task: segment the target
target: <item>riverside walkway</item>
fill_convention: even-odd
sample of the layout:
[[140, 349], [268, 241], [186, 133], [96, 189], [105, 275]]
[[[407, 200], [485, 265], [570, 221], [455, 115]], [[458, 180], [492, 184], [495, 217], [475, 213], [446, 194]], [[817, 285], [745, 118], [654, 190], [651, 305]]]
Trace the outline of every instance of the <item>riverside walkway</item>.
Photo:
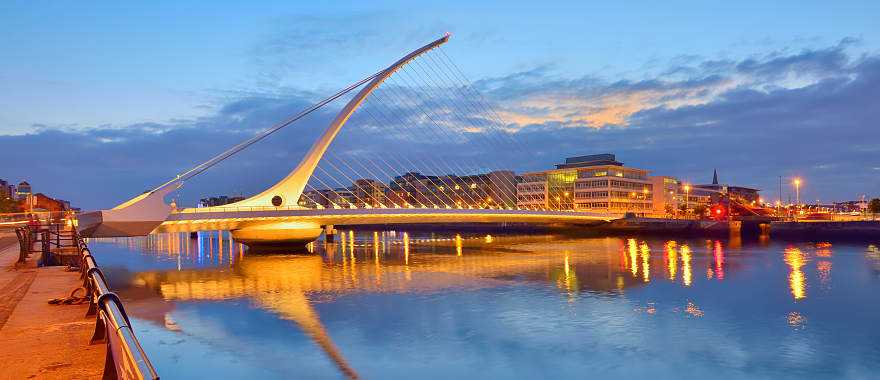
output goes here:
[[102, 377], [106, 352], [106, 344], [89, 345], [96, 324], [94, 316], [86, 317], [88, 303], [76, 305], [51, 305], [46, 302], [52, 298], [67, 296], [70, 291], [83, 284], [78, 272], [68, 272], [65, 267], [36, 267], [36, 255], [17, 265], [19, 254], [19, 244], [14, 233], [0, 231], [0, 379], [93, 379]]

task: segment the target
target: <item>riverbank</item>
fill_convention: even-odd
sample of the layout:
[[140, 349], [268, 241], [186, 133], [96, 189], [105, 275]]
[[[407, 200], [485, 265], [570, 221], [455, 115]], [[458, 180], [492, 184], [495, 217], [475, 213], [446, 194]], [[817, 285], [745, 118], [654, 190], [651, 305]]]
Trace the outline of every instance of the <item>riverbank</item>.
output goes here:
[[0, 379], [19, 379], [30, 378], [53, 379], [89, 379], [100, 378], [103, 372], [106, 351], [104, 344], [88, 345], [95, 328], [95, 317], [86, 317], [87, 304], [54, 306], [47, 303], [48, 299], [67, 296], [71, 290], [82, 285], [78, 272], [69, 272], [63, 267], [36, 267], [36, 257], [32, 257], [22, 264], [16, 264], [19, 256], [19, 246], [14, 234], [3, 233], [0, 237], [0, 348]]
[[816, 238], [836, 238], [859, 239], [868, 239], [874, 241], [880, 240], [880, 221], [848, 221], [842, 222], [822, 221], [798, 222], [772, 222], [770, 229], [771, 236], [782, 237], [794, 237], [801, 238], [805, 237]]
[[653, 218], [625, 218], [612, 221], [595, 227], [596, 232], [603, 234], [634, 234], [632, 233], [655, 235], [694, 236], [728, 236], [731, 232], [740, 233], [742, 222], [734, 221], [696, 220]]

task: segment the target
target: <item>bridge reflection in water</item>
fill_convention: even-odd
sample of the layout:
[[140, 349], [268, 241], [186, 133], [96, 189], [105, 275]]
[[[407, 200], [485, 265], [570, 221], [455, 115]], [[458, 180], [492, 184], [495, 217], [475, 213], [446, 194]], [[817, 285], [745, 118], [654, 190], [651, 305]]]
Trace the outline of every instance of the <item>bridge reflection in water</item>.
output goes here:
[[[668, 241], [661, 245], [635, 239], [607, 238], [585, 239], [558, 239], [552, 236], [435, 235], [387, 231], [366, 232], [342, 231], [336, 244], [315, 243], [306, 247], [307, 251], [274, 255], [248, 255], [245, 248], [231, 240], [226, 231], [200, 232], [198, 239], [190, 239], [188, 234], [162, 234], [141, 238], [113, 239], [119, 245], [202, 265], [192, 269], [138, 272], [134, 275], [133, 284], [158, 294], [167, 301], [190, 301], [247, 298], [256, 305], [298, 325], [348, 377], [356, 378], [357, 374], [325, 329], [312, 304], [330, 301], [350, 293], [412, 293], [485, 288], [525, 282], [553, 284], [563, 296], [573, 301], [583, 292], [613, 295], [656, 281], [663, 281], [687, 288], [699, 281], [723, 281], [738, 264], [725, 260], [725, 242], [714, 240], [691, 242]], [[805, 279], [796, 272], [799, 265], [796, 253], [787, 251], [785, 261], [792, 268], [791, 283], [793, 298], [802, 300]], [[687, 312], [698, 317], [703, 315], [696, 305], [687, 304]]]

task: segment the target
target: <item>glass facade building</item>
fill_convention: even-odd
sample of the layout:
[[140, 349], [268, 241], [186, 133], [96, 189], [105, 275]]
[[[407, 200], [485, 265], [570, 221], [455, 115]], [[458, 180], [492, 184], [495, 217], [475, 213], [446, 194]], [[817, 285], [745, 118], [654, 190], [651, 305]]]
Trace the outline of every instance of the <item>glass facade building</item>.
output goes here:
[[653, 185], [648, 176], [649, 170], [625, 166], [616, 160], [614, 154], [602, 154], [567, 158], [565, 163], [556, 165], [556, 169], [538, 172], [523, 173], [517, 187], [517, 205], [522, 208], [537, 209], [590, 211], [620, 213], [633, 212], [639, 214], [649, 214], [653, 212]]

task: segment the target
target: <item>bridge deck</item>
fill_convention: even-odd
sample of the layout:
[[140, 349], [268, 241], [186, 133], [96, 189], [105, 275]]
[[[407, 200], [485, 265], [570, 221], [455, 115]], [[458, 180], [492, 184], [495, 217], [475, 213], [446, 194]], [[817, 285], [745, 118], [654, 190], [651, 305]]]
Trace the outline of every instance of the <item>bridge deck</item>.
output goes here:
[[288, 222], [314, 226], [329, 225], [402, 224], [447, 223], [524, 223], [551, 224], [562, 223], [573, 224], [615, 220], [623, 216], [619, 214], [613, 214], [567, 211], [486, 209], [428, 208], [313, 209], [295, 208], [236, 208], [210, 207], [204, 208], [185, 209], [171, 214], [162, 225], [159, 230], [164, 232], [227, 229], [235, 229], [243, 226], [264, 223]]

